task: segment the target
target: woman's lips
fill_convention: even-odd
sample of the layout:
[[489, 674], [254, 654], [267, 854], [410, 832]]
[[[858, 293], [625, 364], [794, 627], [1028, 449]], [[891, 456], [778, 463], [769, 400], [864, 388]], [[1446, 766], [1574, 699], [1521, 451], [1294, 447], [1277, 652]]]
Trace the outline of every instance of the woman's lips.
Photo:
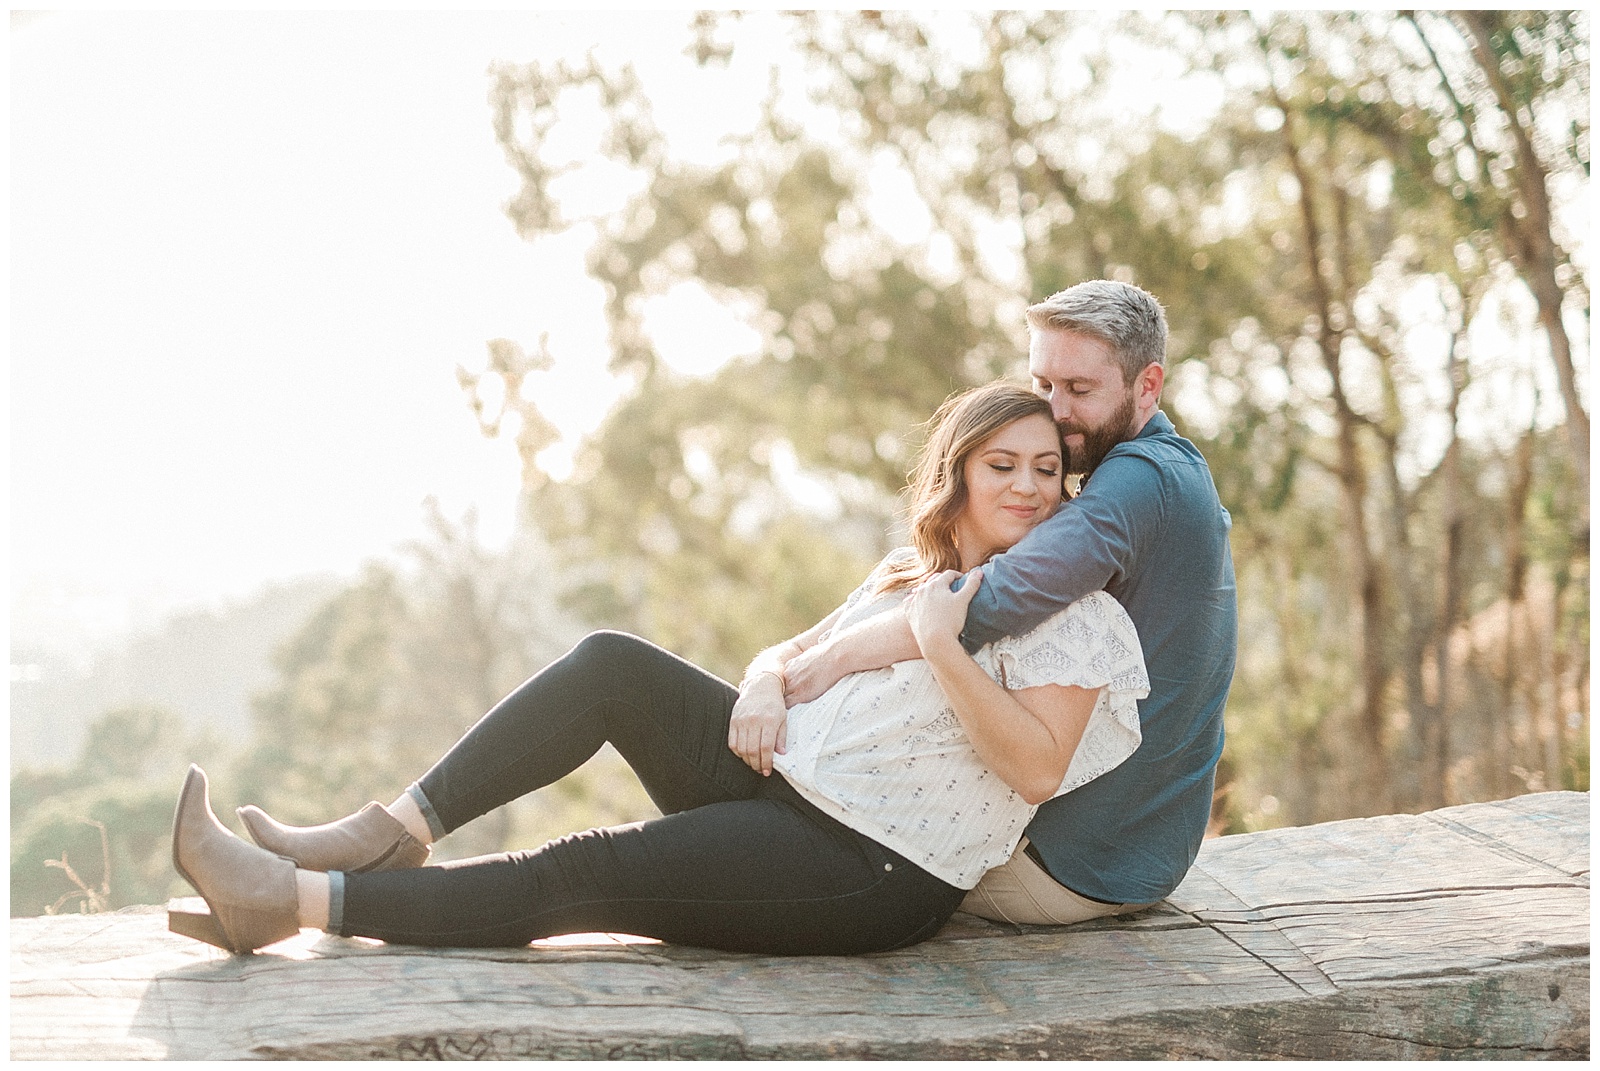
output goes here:
[[1004, 509], [1018, 517], [1025, 519], [1032, 516], [1038, 512], [1038, 507], [1028, 506], [1005, 506]]

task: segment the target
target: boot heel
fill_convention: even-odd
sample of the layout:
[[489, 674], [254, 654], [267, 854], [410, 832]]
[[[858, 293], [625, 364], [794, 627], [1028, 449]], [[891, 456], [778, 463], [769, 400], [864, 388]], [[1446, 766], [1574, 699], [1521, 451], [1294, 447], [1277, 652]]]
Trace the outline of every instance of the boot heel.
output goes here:
[[229, 952], [234, 952], [226, 934], [204, 900], [198, 897], [170, 899], [167, 910], [169, 931], [215, 946]]

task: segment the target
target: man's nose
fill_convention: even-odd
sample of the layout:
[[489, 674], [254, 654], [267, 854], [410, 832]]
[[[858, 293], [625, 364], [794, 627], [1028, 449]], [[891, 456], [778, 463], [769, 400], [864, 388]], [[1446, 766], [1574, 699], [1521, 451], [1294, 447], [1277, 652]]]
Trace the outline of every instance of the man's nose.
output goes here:
[[1070, 400], [1064, 391], [1057, 391], [1049, 398], [1049, 402], [1054, 420], [1059, 424], [1065, 423], [1070, 420], [1071, 410]]

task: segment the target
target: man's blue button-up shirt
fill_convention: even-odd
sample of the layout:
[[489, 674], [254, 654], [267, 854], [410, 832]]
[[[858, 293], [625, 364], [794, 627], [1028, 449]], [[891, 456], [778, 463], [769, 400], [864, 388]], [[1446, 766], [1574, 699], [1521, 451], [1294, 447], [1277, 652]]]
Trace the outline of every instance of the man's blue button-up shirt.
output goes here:
[[1236, 587], [1228, 536], [1231, 524], [1201, 453], [1158, 410], [1136, 438], [1113, 447], [1077, 495], [1009, 551], [984, 566], [985, 578], [970, 607], [962, 640], [970, 651], [1002, 636], [1022, 634], [1088, 592], [1104, 589], [1122, 603], [1138, 630], [1151, 682], [1151, 695], [1139, 704], [1143, 741], [1131, 759], [1099, 778], [1042, 806], [1026, 832], [1053, 877], [1086, 897], [1114, 903], [1150, 903], [1165, 897], [1180, 882], [1196, 856], [1209, 819], [1215, 768], [1223, 747], [1223, 711], [1235, 664], [1237, 637]]

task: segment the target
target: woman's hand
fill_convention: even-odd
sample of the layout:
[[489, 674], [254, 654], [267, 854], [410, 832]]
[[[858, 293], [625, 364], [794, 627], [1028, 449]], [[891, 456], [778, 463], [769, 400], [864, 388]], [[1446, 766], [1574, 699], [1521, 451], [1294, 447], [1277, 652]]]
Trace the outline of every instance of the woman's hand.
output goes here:
[[773, 753], [786, 754], [786, 732], [787, 712], [784, 699], [782, 678], [772, 671], [762, 671], [746, 681], [734, 706], [729, 725], [729, 746], [747, 765], [764, 776], [771, 775]]
[[915, 589], [905, 604], [906, 617], [924, 658], [930, 658], [930, 652], [942, 649], [952, 641], [959, 642], [959, 636], [965, 624], [967, 610], [982, 581], [982, 570], [974, 570], [966, 575], [966, 582], [959, 591], [951, 591], [951, 584], [964, 574], [954, 570], [947, 570], [928, 578]]

